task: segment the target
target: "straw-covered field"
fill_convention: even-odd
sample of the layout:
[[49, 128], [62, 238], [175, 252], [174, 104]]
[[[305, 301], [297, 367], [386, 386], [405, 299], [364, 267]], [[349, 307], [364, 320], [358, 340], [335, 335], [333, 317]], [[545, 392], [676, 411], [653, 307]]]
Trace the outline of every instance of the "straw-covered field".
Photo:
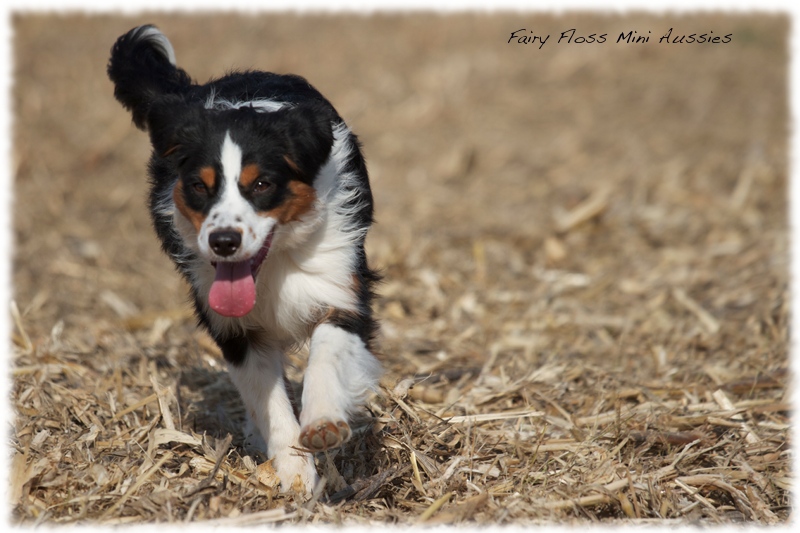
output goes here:
[[[72, 15], [18, 15], [14, 20], [14, 210], [12, 398], [15, 417], [9, 448], [13, 522], [109, 524], [209, 521], [216, 524], [292, 523], [494, 524], [551, 522], [692, 523], [784, 523], [791, 515], [788, 325], [787, 116], [788, 18], [774, 16], [707, 14], [701, 16], [476, 14], [429, 14], [364, 16], [235, 15], [123, 17]], [[385, 277], [375, 309], [382, 322], [383, 388], [356, 422], [354, 438], [341, 449], [316, 457], [327, 485], [310, 499], [276, 493], [269, 463], [243, 447], [243, 409], [216, 347], [194, 324], [183, 284], [156, 242], [145, 207], [147, 140], [114, 99], [104, 66], [116, 36], [143, 22], [155, 22], [173, 40], [180, 65], [201, 81], [235, 67], [301, 73], [328, 96], [364, 142], [379, 220], [369, 236], [368, 252]], [[682, 35], [732, 36], [729, 43], [658, 43], [671, 27], [671, 41]], [[519, 29], [527, 36], [551, 34], [544, 46], [507, 41]], [[618, 35], [649, 36], [647, 43], [616, 43]], [[562, 31], [575, 28], [573, 41], [556, 43]], [[593, 32], [606, 43], [576, 43]]]

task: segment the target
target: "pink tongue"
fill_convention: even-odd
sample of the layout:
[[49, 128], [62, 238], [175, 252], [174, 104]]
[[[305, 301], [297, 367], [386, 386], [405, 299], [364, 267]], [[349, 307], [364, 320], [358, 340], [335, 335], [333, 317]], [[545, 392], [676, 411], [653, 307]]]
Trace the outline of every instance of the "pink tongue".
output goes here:
[[239, 262], [218, 262], [216, 266], [216, 275], [209, 293], [209, 304], [212, 309], [221, 315], [229, 317], [242, 317], [252, 310], [256, 299], [254, 279], [252, 275], [249, 260]]

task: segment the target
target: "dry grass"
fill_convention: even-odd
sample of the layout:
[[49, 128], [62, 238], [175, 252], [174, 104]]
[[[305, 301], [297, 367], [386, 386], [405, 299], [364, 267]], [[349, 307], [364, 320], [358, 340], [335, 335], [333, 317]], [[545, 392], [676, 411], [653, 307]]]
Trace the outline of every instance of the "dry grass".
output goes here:
[[[194, 325], [180, 280], [160, 252], [144, 210], [146, 139], [113, 100], [103, 70], [112, 40], [143, 18], [26, 15], [15, 18], [15, 227], [12, 400], [15, 411], [10, 479], [14, 520], [23, 524], [193, 522], [221, 524], [326, 523], [460, 524], [618, 521], [624, 523], [786, 523], [791, 513], [788, 327], [787, 118], [787, 20], [783, 17], [707, 15], [688, 18], [503, 15], [339, 17], [152, 16], [173, 41], [181, 64], [201, 80], [235, 66], [301, 72], [330, 97], [365, 142], [380, 219], [368, 242], [372, 259], [386, 274], [377, 309], [383, 323], [382, 357], [387, 369], [382, 390], [355, 425], [355, 437], [344, 448], [316, 457], [327, 484], [310, 499], [276, 494], [270, 465], [242, 448], [242, 408], [216, 348]], [[527, 26], [551, 34], [572, 27], [612, 34], [633, 29], [658, 34], [673, 26], [687, 32], [734, 33], [732, 44], [716, 47], [614, 46], [531, 48], [505, 44], [508, 32]]]

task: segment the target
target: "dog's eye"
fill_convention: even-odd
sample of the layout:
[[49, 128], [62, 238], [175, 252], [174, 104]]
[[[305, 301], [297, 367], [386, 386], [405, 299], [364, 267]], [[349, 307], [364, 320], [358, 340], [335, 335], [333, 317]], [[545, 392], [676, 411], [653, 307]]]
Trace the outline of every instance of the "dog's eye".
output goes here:
[[257, 180], [254, 184], [252, 189], [253, 193], [258, 194], [264, 193], [268, 191], [272, 188], [272, 184], [266, 178], [262, 178]]
[[208, 190], [206, 186], [203, 182], [199, 181], [194, 181], [191, 185], [192, 190], [196, 193], [204, 196], [208, 194]]

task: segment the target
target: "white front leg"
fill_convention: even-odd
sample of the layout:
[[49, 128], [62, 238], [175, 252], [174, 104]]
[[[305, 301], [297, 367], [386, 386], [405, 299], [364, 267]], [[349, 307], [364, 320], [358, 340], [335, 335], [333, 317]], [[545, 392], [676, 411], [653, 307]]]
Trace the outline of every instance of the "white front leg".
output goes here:
[[285, 492], [290, 489], [298, 475], [307, 492], [311, 493], [318, 478], [312, 454], [298, 450], [299, 444], [300, 427], [294, 413], [286, 388], [283, 371], [283, 354], [277, 349], [263, 347], [251, 344], [244, 361], [240, 366], [229, 364], [229, 373], [242, 398], [250, 418], [260, 432], [267, 447], [268, 458], [273, 459], [273, 465], [281, 482], [281, 490]]
[[368, 392], [375, 390], [381, 371], [380, 363], [368, 349], [360, 337], [333, 324], [323, 323], [316, 328], [311, 337], [309, 360], [303, 383], [300, 443], [304, 448], [314, 451], [320, 451], [338, 446], [348, 439], [351, 433], [348, 423], [349, 414], [355, 410]]

